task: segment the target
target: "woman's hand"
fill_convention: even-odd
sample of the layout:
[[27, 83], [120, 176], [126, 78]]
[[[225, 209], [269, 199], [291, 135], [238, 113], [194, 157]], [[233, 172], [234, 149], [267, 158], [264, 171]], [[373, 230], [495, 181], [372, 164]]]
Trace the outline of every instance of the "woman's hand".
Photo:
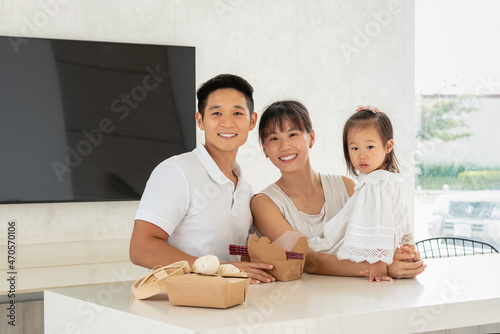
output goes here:
[[265, 263], [249, 262], [244, 261], [240, 262], [231, 262], [232, 265], [243, 271], [247, 273], [248, 277], [251, 278], [250, 284], [257, 284], [261, 282], [265, 282], [267, 283], [274, 282], [275, 278], [271, 275], [265, 272], [264, 270], [269, 270], [273, 268], [272, 264]]
[[426, 266], [422, 260], [418, 251], [413, 249], [408, 246], [402, 246], [397, 249], [394, 255], [393, 262], [388, 268], [388, 273], [391, 277], [400, 278], [412, 278], [420, 274], [425, 270]]
[[391, 277], [398, 278], [412, 278], [420, 274], [425, 270], [426, 266], [422, 260], [415, 262], [406, 262], [402, 261], [394, 260], [392, 264], [388, 268], [388, 273]]
[[396, 253], [403, 254], [403, 253], [410, 254], [414, 254], [414, 257], [410, 260], [405, 261], [408, 262], [417, 262], [422, 260], [419, 252], [416, 250], [414, 245], [404, 245], [406, 246], [401, 246], [400, 248], [396, 250]]
[[[387, 269], [387, 275], [394, 278], [411, 278], [415, 277], [420, 274], [425, 270], [426, 266], [423, 262], [418, 251], [414, 250], [408, 246], [402, 246], [397, 249], [394, 255], [393, 262]], [[366, 269], [359, 272], [363, 275], [367, 276], [369, 273], [369, 269]]]

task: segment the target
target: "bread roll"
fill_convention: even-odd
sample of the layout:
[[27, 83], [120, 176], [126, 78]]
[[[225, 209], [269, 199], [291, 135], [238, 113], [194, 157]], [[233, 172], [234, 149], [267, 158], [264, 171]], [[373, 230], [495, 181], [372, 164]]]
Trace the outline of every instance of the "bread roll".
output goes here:
[[217, 271], [216, 274], [222, 275], [239, 274], [240, 272], [240, 270], [238, 268], [231, 264], [223, 264], [219, 266]]
[[219, 267], [220, 263], [217, 257], [213, 255], [207, 255], [199, 258], [195, 261], [191, 269], [191, 271], [195, 273], [208, 274], [215, 274], [217, 271]]

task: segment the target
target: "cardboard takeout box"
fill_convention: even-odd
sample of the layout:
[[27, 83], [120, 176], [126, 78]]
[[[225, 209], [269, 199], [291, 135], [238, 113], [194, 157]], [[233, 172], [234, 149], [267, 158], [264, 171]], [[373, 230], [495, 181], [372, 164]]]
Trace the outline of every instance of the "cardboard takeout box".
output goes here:
[[162, 292], [166, 291], [170, 302], [173, 305], [206, 307], [221, 308], [227, 308], [242, 303], [246, 300], [246, 296], [250, 280], [245, 272], [241, 271], [238, 273], [227, 275], [211, 275], [191, 273], [191, 268], [186, 261], [180, 261], [167, 266], [155, 268], [152, 272], [137, 281], [132, 285], [131, 289], [137, 299], [145, 299]]
[[[297, 231], [287, 231], [272, 243], [267, 237], [260, 238], [255, 234], [249, 235], [248, 246], [248, 252], [252, 262], [261, 262], [273, 264], [273, 269], [265, 271], [274, 276], [279, 281], [289, 281], [299, 279], [302, 277], [308, 246], [306, 237], [302, 236]], [[288, 259], [285, 251], [290, 251], [299, 253], [303, 253], [303, 259]]]
[[172, 305], [193, 306], [201, 307], [226, 308], [243, 303], [245, 301], [250, 280], [245, 277], [224, 277], [216, 275], [207, 275], [193, 274], [180, 275], [172, 277], [166, 281], [167, 294]]
[[132, 285], [131, 289], [136, 299], [145, 299], [158, 294], [166, 290], [166, 286], [165, 284], [166, 280], [178, 275], [183, 275], [189, 273], [191, 269], [187, 261], [179, 261], [166, 266], [157, 266], [147, 275], [137, 281]]

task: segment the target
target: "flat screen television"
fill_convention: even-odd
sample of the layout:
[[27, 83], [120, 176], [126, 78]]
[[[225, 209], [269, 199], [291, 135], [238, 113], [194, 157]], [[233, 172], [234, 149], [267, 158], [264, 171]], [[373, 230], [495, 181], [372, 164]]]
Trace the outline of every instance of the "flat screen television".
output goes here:
[[0, 203], [23, 203], [132, 200], [140, 199], [149, 175], [156, 165], [168, 157], [192, 150], [196, 146], [195, 113], [195, 48], [190, 47], [13, 37], [0, 36]]

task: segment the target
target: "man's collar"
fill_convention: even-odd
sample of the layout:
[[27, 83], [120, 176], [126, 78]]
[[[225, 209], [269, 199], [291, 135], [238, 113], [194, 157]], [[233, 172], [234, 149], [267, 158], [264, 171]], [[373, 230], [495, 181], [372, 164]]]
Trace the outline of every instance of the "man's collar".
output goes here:
[[[233, 182], [227, 178], [220, 169], [217, 165], [214, 160], [210, 155], [203, 144], [199, 144], [194, 151], [193, 151], [209, 174], [212, 179], [216, 182], [220, 184], [224, 184], [228, 182]], [[240, 179], [242, 173], [239, 165], [236, 161], [232, 170], [235, 175]]]

